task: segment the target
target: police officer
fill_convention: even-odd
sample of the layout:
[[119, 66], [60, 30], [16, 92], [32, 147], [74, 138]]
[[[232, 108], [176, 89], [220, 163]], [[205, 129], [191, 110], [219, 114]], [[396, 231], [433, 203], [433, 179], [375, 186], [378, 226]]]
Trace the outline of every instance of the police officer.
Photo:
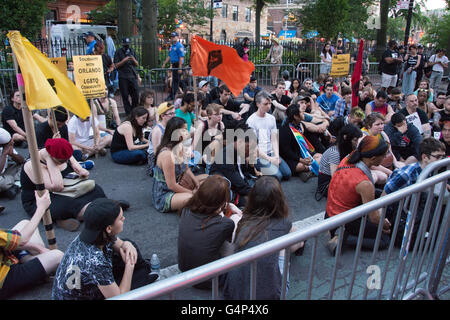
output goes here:
[[[123, 103], [126, 114], [129, 115], [132, 109], [138, 105], [139, 95], [138, 74], [135, 68], [139, 65], [136, 55], [135, 51], [129, 47], [130, 41], [129, 37], [122, 40], [122, 48], [116, 51], [114, 58], [115, 67], [118, 71], [119, 83], [119, 89], [121, 93]], [[129, 97], [131, 95], [132, 103], [130, 106]]]
[[165, 67], [170, 58], [171, 68], [180, 68], [177, 70], [172, 70], [172, 85], [171, 92], [166, 100], [174, 100], [179, 87], [180, 79], [180, 75], [182, 74], [182, 70], [185, 52], [184, 46], [179, 41], [179, 35], [176, 31], [171, 34], [171, 39], [172, 45], [169, 51], [169, 55], [166, 59], [162, 65], [162, 68], [166, 68]]

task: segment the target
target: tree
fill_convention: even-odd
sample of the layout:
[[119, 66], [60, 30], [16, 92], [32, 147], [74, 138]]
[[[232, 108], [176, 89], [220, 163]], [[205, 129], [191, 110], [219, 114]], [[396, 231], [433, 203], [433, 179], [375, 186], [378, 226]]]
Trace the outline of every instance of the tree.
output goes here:
[[133, 34], [133, 25], [134, 27], [133, 18], [133, 5], [132, 0], [118, 0], [117, 4], [118, 30], [118, 35], [119, 39], [127, 37], [131, 37]]
[[88, 16], [89, 20], [91, 20], [93, 24], [107, 25], [108, 24], [117, 24], [117, 5], [116, 0], [112, 0], [102, 7], [97, 8], [89, 12], [88, 11]]
[[377, 36], [376, 40], [377, 44], [376, 46], [375, 55], [377, 58], [377, 60], [380, 60], [382, 55], [386, 48], [386, 41], [388, 22], [388, 16], [389, 12], [390, 0], [380, 0], [380, 29], [377, 30]]
[[310, 2], [296, 12], [299, 17], [299, 22], [302, 24], [304, 32], [312, 31], [316, 30], [320, 36], [328, 40], [337, 38], [340, 32], [345, 29], [345, 24], [348, 20], [350, 9], [349, 0], [318, 0]]
[[435, 15], [431, 16], [430, 21], [429, 27], [425, 30], [425, 34], [423, 38], [422, 37], [422, 42], [426, 44], [430, 44], [437, 48], [446, 48], [448, 53], [450, 50], [450, 13], [446, 13], [445, 15], [439, 17]]
[[147, 66], [150, 68], [154, 68], [158, 67], [158, 40], [157, 35], [158, 31], [157, 20], [157, 15], [158, 5], [157, 0], [142, 0], [142, 15], [147, 19], [143, 19], [142, 25], [142, 29], [143, 47], [146, 49], [142, 51], [143, 56], [142, 61], [142, 65]]
[[51, 1], [45, 0], [24, 0], [20, 1], [12, 0], [1, 0], [0, 21], [0, 28], [2, 31], [15, 30], [19, 30], [23, 36], [32, 39], [39, 35], [43, 25], [44, 16], [48, 12], [47, 3]]
[[260, 21], [262, 12], [265, 6], [268, 4], [278, 3], [280, 1], [276, 0], [254, 0], [255, 14], [255, 40], [258, 45], [260, 41]]

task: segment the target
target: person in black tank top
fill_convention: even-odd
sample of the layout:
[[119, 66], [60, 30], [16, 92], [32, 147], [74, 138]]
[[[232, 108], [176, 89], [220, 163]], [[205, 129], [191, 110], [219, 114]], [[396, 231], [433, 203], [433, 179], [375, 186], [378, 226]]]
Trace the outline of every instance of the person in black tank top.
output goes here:
[[[114, 162], [122, 164], [145, 164], [147, 161], [147, 149], [149, 144], [147, 139], [144, 138], [143, 133], [143, 128], [147, 123], [149, 115], [148, 110], [143, 107], [136, 107], [131, 111], [130, 115], [115, 131], [112, 139], [111, 148], [111, 155]], [[135, 143], [136, 139], [140, 141], [139, 143]]]
[[403, 75], [402, 86], [402, 91], [404, 94], [406, 96], [413, 93], [416, 81], [417, 72], [417, 68], [419, 67], [421, 60], [421, 56], [417, 54], [417, 48], [414, 44], [409, 47], [409, 53], [405, 55], [404, 61], [406, 62], [404, 71]]
[[[69, 231], [75, 231], [78, 227], [83, 218], [84, 210], [91, 201], [97, 198], [106, 197], [102, 188], [97, 184], [93, 190], [77, 198], [59, 195], [52, 193], [60, 191], [64, 188], [64, 179], [69, 173], [73, 172], [77, 173], [80, 177], [89, 177], [89, 171], [83, 169], [77, 161], [72, 156], [73, 150], [69, 142], [64, 139], [61, 138], [57, 139], [48, 139], [44, 149], [39, 150], [39, 157], [44, 181], [44, 186], [50, 193], [51, 204], [49, 208], [53, 222], [56, 221], [57, 225]], [[31, 216], [36, 210], [35, 190], [37, 190], [37, 184], [32, 180], [35, 180], [31, 161], [27, 161], [22, 168], [20, 180], [22, 188], [21, 196], [22, 204], [25, 211]]]

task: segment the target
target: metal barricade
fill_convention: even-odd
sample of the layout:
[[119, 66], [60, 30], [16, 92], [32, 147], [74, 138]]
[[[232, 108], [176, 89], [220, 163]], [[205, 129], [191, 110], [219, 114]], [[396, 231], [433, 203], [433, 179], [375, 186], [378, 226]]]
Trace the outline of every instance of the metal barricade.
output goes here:
[[[213, 278], [211, 299], [218, 299], [219, 295], [218, 276], [245, 264], [251, 264], [250, 273], [250, 299], [256, 299], [256, 276], [258, 259], [285, 249], [284, 267], [281, 298], [286, 299], [287, 271], [289, 267], [290, 252], [288, 248], [301, 241], [311, 239], [313, 243], [309, 268], [308, 279], [302, 283], [306, 289], [305, 299], [409, 299], [420, 293], [428, 298], [436, 297], [436, 289], [441, 279], [442, 270], [448, 255], [449, 206], [442, 215], [446, 187], [446, 182], [450, 177], [450, 170], [446, 171], [338, 215], [289, 234], [185, 272], [112, 298], [118, 300], [151, 299], [170, 294], [182, 289]], [[392, 234], [387, 254], [379, 250], [383, 224], [379, 224], [373, 250], [362, 262], [362, 247], [364, 230], [368, 213], [381, 209], [381, 221], [385, 219], [387, 206], [399, 202], [392, 229]], [[408, 254], [408, 250], [398, 250], [393, 247], [399, 227], [401, 212], [407, 198], [413, 196], [408, 210], [415, 215], [417, 211], [417, 200], [421, 192], [428, 192], [428, 197], [412, 254]], [[320, 288], [329, 283], [330, 287], [326, 294], [314, 292], [314, 281], [318, 281], [316, 267], [324, 267], [323, 265], [317, 266], [319, 239], [326, 231], [338, 229], [340, 236], [334, 260], [330, 277], [325, 279], [322, 273]], [[351, 252], [346, 251], [345, 255], [347, 259], [343, 259], [343, 236], [346, 224], [361, 218], [361, 226], [352, 259], [348, 259]], [[434, 212], [430, 230], [425, 229], [430, 215], [430, 207], [429, 202], [434, 192], [438, 192], [438, 201]], [[435, 169], [450, 166], [450, 158], [435, 162], [433, 168], [425, 169], [421, 179]], [[411, 269], [407, 269], [407, 262], [419, 266], [418, 271], [414, 274], [415, 282], [409, 281]], [[394, 265], [396, 259], [392, 259], [394, 251], [401, 253], [399, 266]], [[417, 283], [427, 279], [428, 288], [417, 288]], [[405, 228], [406, 240], [411, 233], [412, 228]], [[306, 274], [306, 270], [297, 267], [294, 272]], [[420, 271], [426, 262], [429, 266], [426, 272]], [[339, 271], [345, 275], [344, 279], [337, 277]], [[392, 282], [387, 278], [395, 278]], [[366, 273], [372, 273], [368, 278]], [[413, 288], [413, 293], [407, 292]]]
[[[305, 79], [310, 78], [315, 81], [320, 73], [320, 68], [321, 62], [301, 62], [296, 66], [296, 70], [295, 75], [302, 83]], [[378, 62], [371, 62], [369, 66], [369, 71], [368, 69], [367, 75], [372, 77], [378, 75]], [[350, 62], [349, 74], [352, 75], [354, 70], [355, 64]]]
[[1, 102], [1, 106], [3, 107], [10, 103], [9, 98], [10, 92], [11, 94], [13, 90], [17, 89], [16, 78], [15, 70], [13, 69], [0, 69], [0, 83], [1, 93], [0, 91], [1, 97], [0, 96]]
[[152, 90], [155, 95], [154, 101], [155, 105], [159, 105], [160, 103], [164, 102], [167, 97], [170, 93], [170, 74], [174, 71], [182, 70], [182, 74], [180, 76], [180, 87], [183, 89], [193, 86], [193, 78], [191, 75], [191, 67], [185, 67], [183, 68], [156, 68], [148, 70], [148, 71], [140, 69], [138, 71], [142, 80], [141, 86], [145, 89]]
[[258, 81], [258, 85], [263, 86], [272, 86], [272, 73], [277, 71], [278, 75], [277, 80], [283, 80], [282, 75], [283, 71], [289, 71], [289, 79], [292, 79], [295, 74], [296, 74], [296, 70], [295, 65], [291, 64], [256, 64], [255, 66], [254, 75]]

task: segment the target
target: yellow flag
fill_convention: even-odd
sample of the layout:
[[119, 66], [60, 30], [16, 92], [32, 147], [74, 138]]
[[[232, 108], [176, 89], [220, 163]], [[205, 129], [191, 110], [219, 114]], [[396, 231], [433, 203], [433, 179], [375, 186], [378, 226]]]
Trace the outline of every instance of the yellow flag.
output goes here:
[[20, 31], [13, 31], [8, 33], [8, 37], [13, 51], [19, 64], [25, 87], [26, 102], [30, 110], [47, 109], [61, 105], [73, 113], [84, 119], [90, 116], [90, 109], [86, 100], [79, 90], [68, 77], [60, 72], [57, 67], [50, 62], [50, 60], [31, 44], [29, 40], [21, 36]]

